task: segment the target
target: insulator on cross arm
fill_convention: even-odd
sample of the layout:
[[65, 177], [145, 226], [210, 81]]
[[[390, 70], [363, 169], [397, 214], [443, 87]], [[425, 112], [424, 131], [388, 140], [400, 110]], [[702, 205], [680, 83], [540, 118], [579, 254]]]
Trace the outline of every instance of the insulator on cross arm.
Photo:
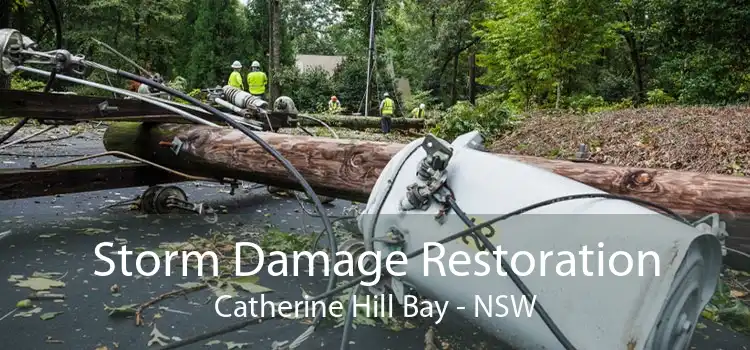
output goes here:
[[227, 100], [234, 105], [243, 109], [260, 108], [266, 109], [268, 107], [268, 103], [262, 99], [258, 97], [252, 95], [246, 92], [231, 86], [227, 85], [222, 88]]

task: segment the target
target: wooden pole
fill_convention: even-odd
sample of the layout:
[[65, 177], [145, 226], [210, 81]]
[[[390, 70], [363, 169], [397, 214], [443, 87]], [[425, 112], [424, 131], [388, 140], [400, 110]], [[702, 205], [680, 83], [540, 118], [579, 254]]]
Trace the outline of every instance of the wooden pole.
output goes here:
[[[154, 125], [133, 123], [117, 123], [109, 127], [104, 136], [106, 150], [127, 152], [172, 168], [196, 175], [232, 178], [294, 189], [301, 189], [280, 164], [242, 133], [237, 130], [202, 126], [167, 124]], [[715, 212], [732, 217], [750, 217], [750, 178], [659, 169], [624, 168], [523, 156], [500, 155], [548, 170], [607, 192], [638, 197], [667, 207], [686, 215], [697, 216]], [[314, 189], [324, 195], [364, 202], [386, 164], [405, 145], [393, 143], [306, 137], [269, 133], [260, 133], [264, 140], [277, 149], [304, 175]], [[167, 145], [176, 137], [183, 142], [182, 150], [176, 155]]]

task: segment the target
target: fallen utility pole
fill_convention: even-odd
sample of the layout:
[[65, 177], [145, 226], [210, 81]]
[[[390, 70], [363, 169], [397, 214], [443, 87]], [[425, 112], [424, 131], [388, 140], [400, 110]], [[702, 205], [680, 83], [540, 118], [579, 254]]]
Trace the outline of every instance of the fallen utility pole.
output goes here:
[[[170, 124], [153, 125], [134, 123], [117, 123], [108, 128], [103, 139], [106, 150], [127, 152], [177, 170], [196, 175], [219, 178], [224, 177], [295, 189], [300, 186], [287, 174], [283, 167], [256, 144], [237, 130], [201, 126]], [[716, 212], [728, 218], [750, 217], [750, 178], [659, 169], [626, 168], [522, 156], [499, 155], [542, 168], [610, 193], [633, 196], [659, 204], [688, 216], [694, 217]], [[268, 133], [259, 133], [269, 144], [280, 151], [305, 177], [314, 189], [323, 195], [361, 202], [365, 202], [381, 172], [393, 155], [406, 145], [394, 143], [318, 138]], [[176, 137], [182, 144], [177, 155], [168, 146]], [[502, 182], [502, 174], [494, 174], [498, 180]]]
[[102, 190], [153, 185], [185, 181], [182, 177], [178, 176], [148, 165], [132, 163], [130, 164], [106, 164], [65, 166], [42, 169], [0, 169], [0, 200], [6, 200]]
[[[340, 127], [355, 130], [376, 129], [380, 129], [380, 117], [351, 116], [329, 115], [313, 115], [332, 127]], [[392, 123], [391, 128], [403, 130], [412, 129], [420, 130], [435, 125], [434, 120], [413, 118], [392, 118]], [[298, 124], [305, 126], [321, 126], [314, 121], [305, 119], [299, 119]]]

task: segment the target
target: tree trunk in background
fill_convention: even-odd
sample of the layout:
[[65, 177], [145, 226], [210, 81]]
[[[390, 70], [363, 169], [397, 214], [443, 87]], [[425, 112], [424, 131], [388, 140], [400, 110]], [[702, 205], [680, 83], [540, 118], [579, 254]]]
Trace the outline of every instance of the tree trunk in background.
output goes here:
[[[10, 13], [11, 5], [10, 0], [0, 0], [0, 28], [10, 28]], [[0, 75], [0, 89], [10, 89], [10, 76]]]
[[476, 51], [472, 48], [469, 53], [468, 60], [469, 60], [468, 65], [469, 76], [468, 79], [468, 98], [471, 104], [476, 104]]
[[458, 64], [459, 60], [460, 52], [454, 56], [453, 69], [451, 89], [451, 106], [455, 105], [457, 101], [457, 94], [458, 96], [457, 90], [458, 68]]
[[281, 35], [280, 28], [280, 20], [281, 4], [279, 0], [269, 0], [270, 14], [270, 22], [271, 42], [269, 78], [270, 82], [269, 86], [270, 94], [270, 101], [274, 101], [279, 95], [280, 87], [276, 78], [276, 74], [279, 72], [280, 68]]

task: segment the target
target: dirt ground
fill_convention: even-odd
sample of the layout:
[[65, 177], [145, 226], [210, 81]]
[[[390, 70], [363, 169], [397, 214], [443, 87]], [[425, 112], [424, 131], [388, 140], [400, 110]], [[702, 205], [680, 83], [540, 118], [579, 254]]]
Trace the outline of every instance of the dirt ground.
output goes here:
[[513, 132], [495, 141], [490, 148], [494, 152], [564, 159], [574, 157], [581, 143], [588, 146], [591, 161], [612, 165], [670, 169], [738, 175], [746, 175], [750, 169], [750, 107], [702, 107], [676, 108], [651, 108], [635, 109], [579, 115], [567, 113], [534, 113], [522, 120]]

